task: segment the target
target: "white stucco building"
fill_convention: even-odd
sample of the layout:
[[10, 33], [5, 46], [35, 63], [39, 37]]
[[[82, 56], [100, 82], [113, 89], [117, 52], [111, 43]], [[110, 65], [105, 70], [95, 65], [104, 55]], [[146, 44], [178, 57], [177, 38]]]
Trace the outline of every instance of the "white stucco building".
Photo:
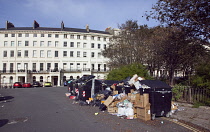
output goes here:
[[60, 28], [52, 28], [40, 27], [38, 23], [34, 20], [32, 27], [16, 27], [11, 23], [7, 21], [5, 28], [0, 28], [0, 67], [1, 85], [11, 85], [15, 82], [30, 82], [37, 81], [44, 82], [49, 81], [58, 86], [63, 85], [63, 82], [68, 79], [73, 78], [75, 79], [84, 75], [93, 75], [97, 78], [102, 79], [106, 78], [109, 69], [108, 69], [107, 65], [108, 59], [103, 57], [101, 51], [107, 47], [109, 43], [109, 38], [112, 36], [109, 32], [93, 30], [89, 29], [89, 26], [86, 26], [86, 29], [70, 28], [65, 27], [63, 21]]

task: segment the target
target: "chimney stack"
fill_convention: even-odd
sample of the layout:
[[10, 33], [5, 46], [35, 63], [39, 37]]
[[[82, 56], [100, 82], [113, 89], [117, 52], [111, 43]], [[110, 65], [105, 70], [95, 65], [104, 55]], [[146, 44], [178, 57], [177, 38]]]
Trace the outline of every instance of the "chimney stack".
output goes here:
[[89, 25], [87, 23], [86, 28], [87, 32], [89, 32]]
[[14, 27], [14, 25], [10, 22], [6, 21], [6, 29], [8, 29], [12, 27]]
[[62, 20], [61, 26], [61, 30], [65, 29], [64, 28], [64, 24]]
[[33, 27], [34, 30], [36, 28], [39, 27], [39, 24], [34, 20]]

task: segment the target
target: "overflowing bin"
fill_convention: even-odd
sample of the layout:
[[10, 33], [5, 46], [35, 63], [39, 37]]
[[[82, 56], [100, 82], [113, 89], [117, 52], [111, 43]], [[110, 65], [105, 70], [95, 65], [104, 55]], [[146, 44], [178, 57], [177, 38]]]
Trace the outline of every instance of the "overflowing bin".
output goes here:
[[[90, 80], [86, 82], [85, 83], [78, 86], [78, 100], [85, 101], [89, 99], [89, 98], [93, 98], [91, 97], [91, 93], [92, 87], [94, 87], [94, 91], [92, 92], [97, 93], [101, 90], [102, 90], [102, 83], [98, 80], [94, 80], [94, 83], [92, 82], [93, 80]], [[91, 85], [95, 84], [94, 85], [94, 86]]]
[[140, 88], [140, 94], [147, 93], [149, 94], [149, 101], [151, 105], [150, 107], [152, 119], [154, 120], [156, 116], [164, 116], [168, 117], [171, 110], [171, 106], [172, 92], [172, 87], [171, 87], [167, 84], [164, 82], [157, 80], [143, 80], [141, 81], [140, 82], [143, 88]]

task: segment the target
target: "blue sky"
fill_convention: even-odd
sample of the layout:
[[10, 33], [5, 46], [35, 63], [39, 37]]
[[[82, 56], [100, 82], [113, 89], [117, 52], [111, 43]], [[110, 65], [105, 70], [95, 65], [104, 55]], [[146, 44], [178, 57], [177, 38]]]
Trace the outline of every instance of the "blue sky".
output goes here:
[[144, 16], [145, 11], [150, 11], [152, 6], [158, 1], [156, 0], [0, 0], [0, 28], [5, 28], [5, 24], [7, 20], [15, 25], [15, 27], [32, 27], [33, 21], [35, 20], [39, 23], [41, 27], [52, 27], [59, 28], [63, 20], [65, 27], [78, 28], [85, 28], [85, 24], [89, 24], [90, 29], [99, 30], [103, 31], [108, 27], [117, 28], [119, 23], [120, 24], [124, 23], [128, 20], [137, 20], [139, 25], [143, 25], [146, 24], [150, 27], [156, 26], [159, 24], [154, 20], [147, 21]]

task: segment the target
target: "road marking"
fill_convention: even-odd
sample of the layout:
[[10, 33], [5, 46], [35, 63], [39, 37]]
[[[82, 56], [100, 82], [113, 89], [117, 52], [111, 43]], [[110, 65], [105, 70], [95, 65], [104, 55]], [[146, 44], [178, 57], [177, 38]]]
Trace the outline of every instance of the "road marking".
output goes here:
[[175, 122], [175, 120], [164, 117], [160, 117], [166, 120], [170, 121], [177, 124], [186, 128], [193, 131], [194, 132], [203, 132], [193, 127], [186, 124], [182, 123], [177, 120]]

